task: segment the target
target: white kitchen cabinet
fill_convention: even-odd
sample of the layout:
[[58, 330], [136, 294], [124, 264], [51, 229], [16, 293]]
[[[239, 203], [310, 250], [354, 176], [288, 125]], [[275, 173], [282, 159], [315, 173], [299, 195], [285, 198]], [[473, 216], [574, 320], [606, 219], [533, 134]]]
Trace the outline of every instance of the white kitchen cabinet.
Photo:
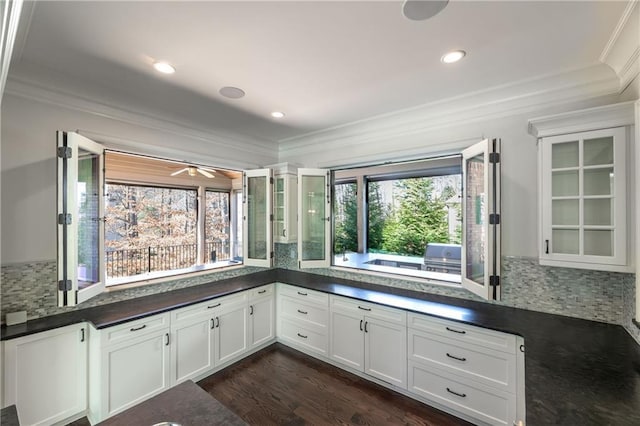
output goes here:
[[[629, 170], [629, 146], [632, 139], [633, 105], [619, 104], [611, 106], [531, 120], [530, 125], [534, 127], [539, 138], [539, 215], [540, 223], [539, 260], [542, 265], [625, 272], [632, 272], [632, 243], [633, 215], [627, 214], [633, 210], [632, 182]], [[569, 120], [573, 122], [571, 126], [563, 125]]]
[[408, 390], [427, 402], [438, 404], [454, 413], [475, 421], [497, 425], [512, 425], [525, 418], [524, 399], [524, 342], [522, 338], [509, 334], [413, 313], [408, 313]]
[[406, 311], [404, 311], [336, 296], [330, 296], [331, 337], [330, 344], [330, 358], [345, 365], [398, 387], [406, 389], [407, 383], [407, 351]]
[[49, 425], [84, 416], [87, 406], [87, 325], [81, 323], [10, 340], [3, 342], [4, 358], [4, 392], [3, 407], [15, 404], [22, 425]]
[[328, 304], [329, 296], [325, 293], [280, 283], [277, 283], [277, 338], [284, 343], [311, 355], [324, 357], [328, 356], [328, 333], [329, 327]]
[[171, 342], [170, 325], [170, 314], [166, 313], [145, 318], [101, 330], [91, 329], [90, 367], [90, 407], [88, 418], [94, 424], [135, 405], [171, 387], [170, 372], [170, 346]]
[[248, 325], [249, 343], [249, 349], [253, 349], [274, 339], [275, 337], [275, 313], [274, 284], [260, 287], [249, 291], [249, 321]]
[[216, 367], [240, 356], [247, 350], [247, 292], [242, 292], [175, 310], [171, 312], [171, 334], [173, 343], [171, 347], [171, 378], [172, 386], [189, 379], [197, 379], [213, 371]]
[[297, 169], [286, 162], [272, 166], [274, 178], [273, 195], [273, 241], [279, 243], [292, 243], [297, 242]]

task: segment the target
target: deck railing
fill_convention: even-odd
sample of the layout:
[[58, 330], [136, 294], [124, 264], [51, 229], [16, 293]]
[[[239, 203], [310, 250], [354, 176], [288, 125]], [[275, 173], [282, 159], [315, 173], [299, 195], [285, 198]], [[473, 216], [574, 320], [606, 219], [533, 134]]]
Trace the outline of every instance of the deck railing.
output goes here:
[[[126, 277], [150, 272], [165, 271], [188, 268], [196, 264], [197, 260], [197, 244], [187, 244], [186, 245], [158, 246], [131, 249], [111, 250], [106, 250], [106, 275], [110, 278]], [[217, 241], [219, 242], [207, 242], [205, 246], [205, 263], [211, 263], [230, 259], [230, 247], [229, 242]]]

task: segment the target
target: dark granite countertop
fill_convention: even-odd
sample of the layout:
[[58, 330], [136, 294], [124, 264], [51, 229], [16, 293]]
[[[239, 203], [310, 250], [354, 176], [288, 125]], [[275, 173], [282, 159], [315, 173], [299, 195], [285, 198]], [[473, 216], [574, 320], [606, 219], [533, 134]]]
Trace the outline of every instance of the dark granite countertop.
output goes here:
[[16, 405], [12, 405], [1, 409], [0, 414], [0, 425], [5, 426], [20, 426]]
[[98, 424], [102, 426], [110, 426], [153, 425], [164, 422], [176, 423], [183, 426], [247, 426], [245, 422], [221, 403], [212, 397], [208, 393], [191, 381], [186, 381], [163, 392], [150, 399], [143, 402]]
[[273, 282], [280, 282], [363, 300], [520, 335], [525, 338], [525, 375], [527, 425], [640, 425], [640, 347], [626, 331], [620, 326], [506, 307], [498, 305], [455, 298], [289, 270], [275, 269], [161, 294], [154, 295], [30, 321], [25, 324], [2, 328], [2, 340], [88, 320], [100, 329], [106, 327]]

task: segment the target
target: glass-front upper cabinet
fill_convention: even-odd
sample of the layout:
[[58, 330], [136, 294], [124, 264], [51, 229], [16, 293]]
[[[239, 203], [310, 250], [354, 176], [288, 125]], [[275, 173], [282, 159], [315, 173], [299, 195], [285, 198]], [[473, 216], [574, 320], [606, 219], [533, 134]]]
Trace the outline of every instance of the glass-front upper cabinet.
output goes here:
[[286, 163], [282, 163], [271, 166], [274, 175], [273, 198], [273, 238], [275, 243], [293, 243], [297, 242], [297, 168]]
[[324, 169], [298, 169], [298, 258], [300, 267], [328, 267], [330, 263], [330, 249], [331, 197], [329, 187], [329, 172]]
[[627, 143], [625, 126], [606, 129], [541, 138], [539, 147], [540, 159], [541, 232], [540, 263], [548, 265], [623, 271], [627, 263], [626, 151]]

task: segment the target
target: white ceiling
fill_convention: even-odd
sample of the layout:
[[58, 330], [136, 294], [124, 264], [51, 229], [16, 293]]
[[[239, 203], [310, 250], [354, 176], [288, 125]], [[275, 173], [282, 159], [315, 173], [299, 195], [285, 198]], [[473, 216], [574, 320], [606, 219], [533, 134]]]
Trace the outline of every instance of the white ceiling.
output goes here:
[[[153, 110], [193, 124], [273, 142], [383, 114], [510, 83], [598, 64], [598, 59], [625, 8], [626, 2], [562, 1], [451, 1], [442, 13], [426, 21], [410, 21], [401, 15], [401, 1], [310, 1], [148, 2], [67, 2], [41, 1], [23, 15], [9, 77], [37, 80], [42, 84], [60, 86], [86, 96], [99, 96], [104, 103], [127, 105], [130, 109]], [[451, 49], [465, 49], [469, 55], [457, 64], [445, 65], [440, 62], [441, 55]], [[150, 66], [154, 59], [171, 61], [178, 71], [172, 76], [159, 75]], [[225, 99], [217, 93], [222, 86], [242, 87], [247, 96], [238, 100]], [[269, 117], [270, 111], [285, 111], [286, 117], [279, 121]]]

